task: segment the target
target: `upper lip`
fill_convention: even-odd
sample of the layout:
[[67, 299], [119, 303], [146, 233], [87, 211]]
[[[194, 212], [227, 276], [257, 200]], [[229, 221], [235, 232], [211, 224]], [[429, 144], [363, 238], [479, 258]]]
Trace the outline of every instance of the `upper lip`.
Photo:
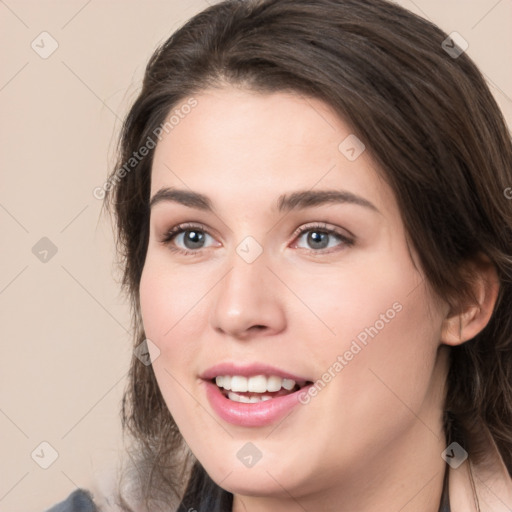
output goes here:
[[224, 362], [215, 365], [209, 368], [199, 376], [205, 380], [211, 380], [218, 376], [223, 376], [227, 375], [232, 376], [236, 375], [249, 377], [258, 375], [273, 376], [289, 379], [299, 382], [310, 382], [308, 378], [290, 373], [277, 367], [262, 363], [257, 362], [249, 364], [242, 365], [229, 362]]

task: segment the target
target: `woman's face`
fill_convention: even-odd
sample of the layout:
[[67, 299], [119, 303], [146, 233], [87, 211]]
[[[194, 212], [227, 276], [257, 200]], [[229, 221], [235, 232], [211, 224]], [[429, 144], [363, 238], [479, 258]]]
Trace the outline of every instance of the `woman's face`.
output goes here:
[[[326, 489], [382, 482], [388, 469], [406, 467], [409, 476], [427, 479], [420, 459], [442, 467], [441, 404], [445, 366], [444, 351], [438, 352], [444, 310], [432, 298], [408, 251], [404, 228], [393, 193], [377, 173], [369, 153], [351, 133], [350, 128], [322, 101], [285, 93], [262, 94], [231, 88], [207, 90], [196, 96], [197, 105], [180, 118], [156, 146], [152, 171], [150, 237], [140, 288], [143, 322], [154, 360], [153, 366], [163, 397], [189, 447], [218, 485], [238, 495], [275, 497], [326, 495]], [[183, 223], [181, 232], [168, 234]]]

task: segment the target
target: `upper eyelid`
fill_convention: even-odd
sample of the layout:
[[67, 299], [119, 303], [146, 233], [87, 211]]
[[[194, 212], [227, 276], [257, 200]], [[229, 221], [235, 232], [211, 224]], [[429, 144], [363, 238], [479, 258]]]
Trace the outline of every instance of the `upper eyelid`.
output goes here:
[[[206, 233], [213, 237], [212, 230], [200, 223], [192, 223], [181, 223], [165, 231], [164, 236], [170, 233], [177, 234], [189, 230], [197, 229]], [[330, 227], [328, 223], [316, 221], [311, 224], [306, 224], [300, 226], [294, 230], [293, 234], [299, 234], [302, 232], [312, 229], [324, 230], [326, 231], [335, 232], [339, 229], [342, 229], [348, 233], [348, 236], [354, 236], [347, 230], [342, 228]]]
[[[307, 225], [309, 224], [299, 226], [293, 233], [295, 235], [299, 235], [307, 231], [317, 229], [320, 231], [324, 230], [331, 234], [335, 234], [341, 237], [355, 239], [355, 236], [349, 231], [345, 228], [335, 227], [330, 227], [328, 223], [322, 222], [315, 222], [311, 225]], [[345, 230], [346, 234], [339, 232]]]
[[214, 237], [210, 229], [200, 223], [181, 223], [171, 228], [163, 231], [162, 237], [164, 240], [172, 236], [173, 239], [178, 235], [184, 232], [196, 229], [204, 232], [209, 236]]

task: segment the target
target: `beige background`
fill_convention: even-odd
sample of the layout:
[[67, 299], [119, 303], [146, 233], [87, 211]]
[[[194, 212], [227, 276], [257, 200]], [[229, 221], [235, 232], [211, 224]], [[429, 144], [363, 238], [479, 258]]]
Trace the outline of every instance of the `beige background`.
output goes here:
[[[154, 49], [188, 18], [208, 5], [207, 0], [124, 1], [88, 0], [44, 1], [0, 0], [0, 29], [2, 65], [0, 71], [1, 142], [0, 221], [1, 238], [0, 303], [1, 354], [0, 369], [0, 511], [42, 511], [79, 487], [90, 487], [116, 461], [122, 446], [118, 410], [131, 354], [128, 309], [114, 278], [112, 232], [107, 222], [100, 218], [100, 202], [91, 195], [94, 188], [102, 185], [114, 155], [115, 139], [123, 115], [136, 95], [146, 62]], [[512, 29], [512, 0], [414, 0], [400, 0], [400, 4], [440, 25], [446, 32], [458, 31], [469, 43], [468, 52], [484, 72], [510, 126], [512, 118]], [[42, 263], [31, 249], [44, 236], [57, 247], [57, 253]], [[58, 42], [58, 49], [45, 60], [31, 48], [32, 40], [39, 52], [51, 50], [50, 36], [37, 37], [45, 30]], [[48, 442], [59, 456], [46, 470], [38, 465], [51, 462], [52, 450], [39, 443]]]

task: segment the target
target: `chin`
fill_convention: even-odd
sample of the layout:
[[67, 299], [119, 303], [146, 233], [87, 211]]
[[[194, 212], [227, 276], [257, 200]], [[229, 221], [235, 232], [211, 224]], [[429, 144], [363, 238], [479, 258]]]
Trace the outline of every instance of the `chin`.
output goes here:
[[231, 493], [249, 496], [273, 496], [277, 497], [282, 496], [288, 496], [284, 489], [292, 493], [294, 488], [301, 487], [297, 473], [285, 468], [281, 467], [269, 459], [265, 462], [263, 458], [252, 467], [244, 467], [242, 463], [237, 460], [237, 464], [230, 465], [222, 463], [218, 465], [212, 460], [211, 464], [203, 463], [203, 466], [211, 478], [221, 487]]
[[229, 492], [233, 494], [256, 497], [275, 496], [273, 497], [286, 496], [289, 495], [283, 491], [283, 487], [289, 491], [291, 483], [287, 481], [277, 483], [265, 470], [255, 473], [251, 470], [236, 470], [228, 477], [223, 480], [220, 478], [216, 483]]

